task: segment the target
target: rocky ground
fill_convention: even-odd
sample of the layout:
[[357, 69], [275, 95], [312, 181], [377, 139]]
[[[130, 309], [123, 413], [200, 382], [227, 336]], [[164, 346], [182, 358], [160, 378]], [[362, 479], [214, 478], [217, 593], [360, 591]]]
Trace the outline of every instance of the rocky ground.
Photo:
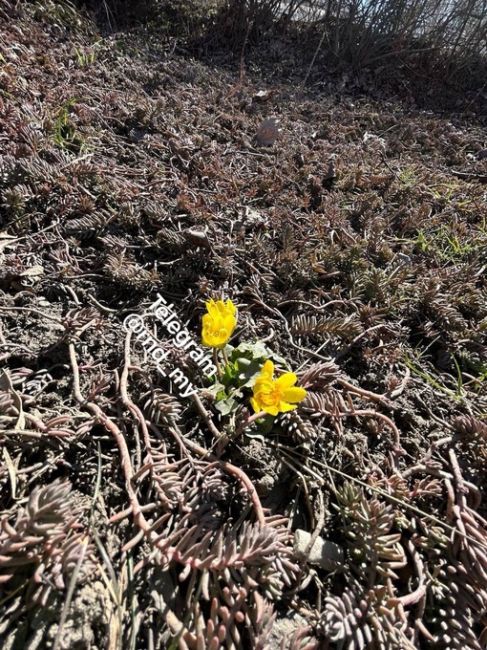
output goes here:
[[[3, 649], [59, 648], [283, 648], [425, 648], [478, 649], [487, 647], [487, 514], [485, 505], [487, 446], [487, 116], [471, 107], [455, 114], [421, 109], [407, 93], [365, 92], [343, 77], [300, 87], [307, 70], [276, 65], [270, 44], [253, 53], [243, 69], [230, 58], [193, 59], [178, 41], [142, 29], [102, 36], [93, 23], [65, 3], [47, 2], [12, 5], [0, 3], [0, 462], [0, 635]], [[125, 316], [147, 310], [159, 294], [169, 299], [197, 341], [207, 298], [231, 298], [238, 306], [240, 321], [231, 343], [252, 361], [271, 356], [296, 373], [309, 394], [295, 412], [245, 428], [249, 392], [223, 409], [195, 363], [160, 335], [173, 363], [201, 388], [196, 398], [183, 398], [122, 326]]]

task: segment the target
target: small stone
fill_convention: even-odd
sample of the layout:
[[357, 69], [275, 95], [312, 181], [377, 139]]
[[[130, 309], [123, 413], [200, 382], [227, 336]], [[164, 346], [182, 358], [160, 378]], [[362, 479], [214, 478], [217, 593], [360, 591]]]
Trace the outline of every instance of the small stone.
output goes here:
[[274, 118], [268, 118], [261, 123], [255, 135], [255, 140], [259, 146], [268, 147], [272, 147], [275, 143], [280, 134], [280, 130], [278, 124], [278, 120]]
[[294, 535], [294, 552], [296, 557], [301, 560], [306, 560], [310, 563], [329, 571], [335, 570], [343, 564], [344, 555], [343, 550], [340, 546], [321, 537], [317, 538], [307, 557], [306, 551], [311, 539], [311, 534], [304, 530], [298, 529]]
[[271, 97], [271, 91], [267, 90], [260, 90], [253, 95], [252, 100], [252, 101], [257, 102], [263, 102], [267, 100]]
[[211, 246], [207, 236], [205, 232], [193, 230], [186, 230], [184, 233], [185, 238], [188, 243], [197, 247], [211, 248]]
[[275, 478], [270, 474], [266, 474], [255, 482], [257, 492], [258, 492], [259, 496], [263, 497], [268, 496], [274, 487], [276, 483]]
[[258, 211], [247, 206], [245, 206], [241, 215], [242, 220], [248, 225], [261, 225], [266, 224], [267, 220], [265, 216], [264, 216]]

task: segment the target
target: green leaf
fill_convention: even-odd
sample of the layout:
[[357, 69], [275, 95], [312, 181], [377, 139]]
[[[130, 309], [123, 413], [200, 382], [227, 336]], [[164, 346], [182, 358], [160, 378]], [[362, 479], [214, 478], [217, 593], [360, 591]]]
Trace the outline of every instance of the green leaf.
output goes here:
[[[270, 350], [262, 343], [258, 341], [254, 343], [246, 342], [242, 343], [231, 351], [228, 365], [232, 367], [231, 376], [237, 379], [237, 385], [241, 388], [253, 386], [256, 378], [260, 371], [264, 362], [268, 359], [272, 360], [276, 363], [288, 370], [289, 366], [284, 359]], [[237, 373], [235, 377], [234, 373], [237, 367]]]
[[238, 375], [239, 368], [237, 362], [229, 362], [224, 368], [223, 376], [222, 379], [222, 383], [226, 386], [230, 385]]
[[216, 377], [214, 383], [210, 385], [207, 389], [215, 398], [215, 399], [219, 399], [218, 395], [223, 392], [225, 395], [226, 393], [226, 386], [221, 383]]
[[232, 351], [231, 356], [232, 360], [238, 358], [242, 357], [250, 359], [259, 359], [263, 360], [270, 359], [283, 366], [288, 368], [287, 362], [281, 357], [268, 348], [261, 342], [259, 341], [254, 343], [246, 342], [241, 343]]
[[237, 409], [239, 404], [232, 396], [226, 399], [216, 403], [215, 408], [223, 415], [228, 415]]

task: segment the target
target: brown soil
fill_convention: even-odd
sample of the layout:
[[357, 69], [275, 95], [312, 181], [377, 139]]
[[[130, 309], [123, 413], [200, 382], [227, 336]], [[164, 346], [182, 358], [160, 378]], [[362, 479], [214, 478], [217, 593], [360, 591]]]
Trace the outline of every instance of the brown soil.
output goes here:
[[[15, 9], [0, 3], [0, 517], [0, 636], [4, 648], [417, 648], [484, 649], [487, 638], [487, 538], [485, 505], [487, 445], [487, 169], [485, 116], [477, 113], [449, 114], [419, 110], [408, 100], [389, 93], [369, 95], [338, 81], [303, 89], [258, 64], [255, 51], [242, 79], [232, 62], [193, 60], [174, 42], [155, 33], [135, 31], [102, 37], [88, 20], [65, 5], [47, 1]], [[180, 398], [175, 386], [161, 378], [150, 355], [127, 338], [123, 318], [148, 308], [159, 292], [175, 305], [178, 315], [198, 341], [207, 298], [225, 296], [239, 305], [239, 325], [232, 343], [261, 340], [296, 372], [309, 394], [298, 410], [234, 436], [246, 416], [247, 398], [234, 416], [219, 416], [207, 382], [187, 355], [172, 349], [170, 358], [200, 389], [198, 400]], [[294, 557], [293, 532], [300, 528], [341, 546], [345, 560], [332, 572]], [[264, 119], [278, 118], [280, 131], [273, 146], [260, 146], [254, 137]]]

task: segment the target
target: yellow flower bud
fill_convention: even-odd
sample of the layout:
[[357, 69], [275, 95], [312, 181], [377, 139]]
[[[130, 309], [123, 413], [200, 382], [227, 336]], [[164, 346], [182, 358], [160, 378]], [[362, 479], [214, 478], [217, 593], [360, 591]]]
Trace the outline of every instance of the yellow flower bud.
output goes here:
[[202, 323], [202, 341], [205, 346], [217, 348], [223, 348], [231, 336], [237, 324], [237, 309], [230, 299], [216, 301], [211, 299], [206, 302], [207, 313], [203, 316]]

